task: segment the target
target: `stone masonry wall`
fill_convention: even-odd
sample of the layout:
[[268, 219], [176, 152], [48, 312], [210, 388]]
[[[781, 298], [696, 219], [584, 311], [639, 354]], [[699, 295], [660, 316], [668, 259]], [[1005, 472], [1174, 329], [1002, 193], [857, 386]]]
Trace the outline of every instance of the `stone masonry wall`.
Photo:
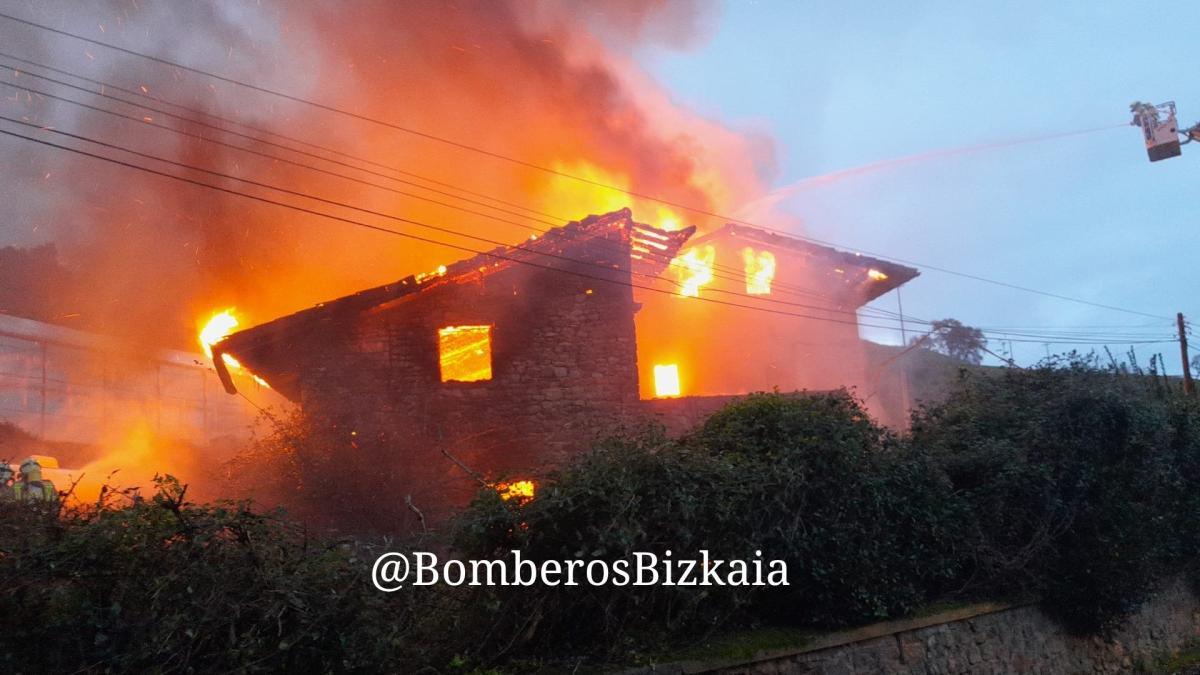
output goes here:
[[[352, 430], [360, 438], [386, 435], [396, 454], [378, 468], [396, 476], [398, 494], [410, 494], [420, 504], [462, 504], [479, 485], [442, 453], [442, 449], [490, 479], [503, 476], [520, 478], [571, 453], [586, 451], [595, 437], [638, 415], [637, 350], [633, 317], [636, 309], [629, 284], [628, 251], [618, 232], [570, 255], [586, 263], [563, 263], [573, 274], [519, 265], [467, 275], [353, 318], [333, 347], [303, 369], [303, 404], [306, 410], [332, 418], [341, 429]], [[441, 382], [437, 329], [457, 325], [491, 325], [492, 379], [478, 382]], [[615, 264], [624, 250], [625, 265]]]
[[768, 675], [801, 674], [847, 675], [863, 673], [898, 674], [998, 674], [1021, 673], [1053, 675], [1136, 672], [1138, 666], [1185, 647], [1200, 637], [1200, 603], [1181, 579], [1167, 587], [1125, 622], [1111, 637], [1078, 637], [1067, 634], [1034, 606], [970, 608], [929, 618], [892, 622], [822, 638], [805, 648], [787, 653], [766, 654], [754, 661], [735, 664], [681, 664], [660, 668], [655, 672], [720, 673], [726, 675]]

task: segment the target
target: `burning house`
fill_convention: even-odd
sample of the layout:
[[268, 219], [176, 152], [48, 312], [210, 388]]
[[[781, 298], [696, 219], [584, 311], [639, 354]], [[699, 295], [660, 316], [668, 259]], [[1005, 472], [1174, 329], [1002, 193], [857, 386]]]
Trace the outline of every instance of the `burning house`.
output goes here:
[[[514, 475], [583, 448], [598, 434], [653, 414], [684, 415], [701, 400], [706, 412], [729, 395], [767, 389], [821, 389], [843, 385], [860, 349], [854, 310], [917, 275], [917, 270], [733, 224], [689, 242], [695, 228], [670, 231], [638, 224], [626, 209], [568, 224], [518, 246], [499, 248], [438, 269], [332, 301], [228, 336], [212, 346], [216, 367], [231, 391], [226, 355], [350, 439], [386, 437], [399, 454], [386, 470], [406, 477], [406, 489], [430, 488], [425, 503], [461, 497], [473, 485], [440, 451], [490, 475]], [[723, 290], [735, 294], [729, 302], [703, 302]]]
[[718, 396], [766, 390], [828, 390], [863, 382], [864, 361], [857, 317], [857, 309], [918, 276], [916, 269], [748, 226], [731, 224], [691, 240], [667, 271], [679, 288], [674, 295], [646, 294], [638, 319], [641, 394], [645, 398], [672, 396]]
[[327, 420], [348, 437], [385, 435], [406, 453], [391, 470], [422, 476], [421, 483], [441, 488], [463, 478], [438, 451], [450, 450], [466, 464], [490, 472], [509, 472], [539, 464], [568, 449], [581, 448], [599, 432], [639, 413], [634, 280], [659, 276], [695, 228], [669, 232], [636, 223], [627, 209], [565, 225], [519, 246], [499, 248], [456, 263], [323, 304], [229, 336], [213, 346], [214, 362], [224, 379], [229, 373], [222, 355], [230, 355], [280, 393]]

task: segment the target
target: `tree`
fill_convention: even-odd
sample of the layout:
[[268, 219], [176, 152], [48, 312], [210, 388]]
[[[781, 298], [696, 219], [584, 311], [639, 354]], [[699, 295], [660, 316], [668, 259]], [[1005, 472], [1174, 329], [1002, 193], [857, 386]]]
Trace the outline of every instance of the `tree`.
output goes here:
[[956, 359], [977, 365], [981, 362], [987, 341], [980, 329], [964, 325], [958, 320], [948, 318], [932, 322], [928, 342], [932, 349]]

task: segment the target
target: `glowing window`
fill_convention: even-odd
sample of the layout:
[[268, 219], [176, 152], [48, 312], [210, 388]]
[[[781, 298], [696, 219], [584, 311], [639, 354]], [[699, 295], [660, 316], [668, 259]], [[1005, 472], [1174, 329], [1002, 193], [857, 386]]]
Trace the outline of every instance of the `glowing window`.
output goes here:
[[490, 380], [492, 376], [491, 353], [491, 326], [452, 326], [439, 329], [439, 357], [441, 378], [443, 382], [453, 381], [468, 382]]
[[776, 266], [776, 259], [772, 252], [764, 250], [756, 253], [751, 247], [743, 248], [743, 257], [745, 266], [746, 284], [746, 293], [753, 295], [766, 295], [771, 293], [771, 285], [775, 276]]
[[653, 370], [654, 374], [655, 394], [658, 397], [675, 397], [680, 396], [681, 391], [678, 368], [677, 364], [663, 364], [661, 365], [655, 365]]

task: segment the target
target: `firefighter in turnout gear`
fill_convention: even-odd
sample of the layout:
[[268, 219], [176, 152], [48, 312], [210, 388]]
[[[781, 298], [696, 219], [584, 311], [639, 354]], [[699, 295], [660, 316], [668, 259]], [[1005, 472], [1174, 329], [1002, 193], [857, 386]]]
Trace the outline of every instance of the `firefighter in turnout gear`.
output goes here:
[[11, 467], [6, 460], [0, 460], [0, 502], [12, 501], [16, 499], [14, 493], [15, 487], [13, 483], [14, 473]]
[[42, 479], [41, 466], [35, 459], [29, 458], [20, 465], [20, 477], [13, 487], [15, 498], [20, 501], [31, 502], [55, 502], [58, 497], [55, 487], [50, 481]]

